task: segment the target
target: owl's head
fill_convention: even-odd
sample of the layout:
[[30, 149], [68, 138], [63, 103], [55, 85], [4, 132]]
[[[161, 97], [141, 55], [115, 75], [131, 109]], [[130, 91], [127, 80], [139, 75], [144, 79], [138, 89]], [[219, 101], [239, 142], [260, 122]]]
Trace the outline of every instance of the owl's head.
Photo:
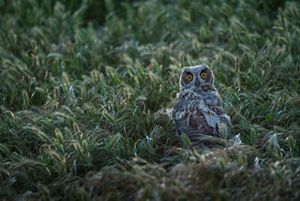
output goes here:
[[181, 90], [186, 89], [190, 89], [194, 91], [204, 91], [215, 90], [214, 83], [214, 75], [212, 71], [207, 65], [203, 64], [195, 66], [187, 67], [183, 67], [180, 82], [180, 88]]

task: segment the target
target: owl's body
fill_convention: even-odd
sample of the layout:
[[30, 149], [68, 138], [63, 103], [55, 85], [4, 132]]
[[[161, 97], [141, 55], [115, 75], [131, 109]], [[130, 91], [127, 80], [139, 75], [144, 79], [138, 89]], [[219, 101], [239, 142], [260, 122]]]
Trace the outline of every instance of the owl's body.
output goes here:
[[200, 66], [188, 67], [183, 68], [183, 70], [180, 81], [180, 91], [177, 95], [177, 102], [172, 111], [172, 116], [175, 121], [177, 132], [179, 135], [185, 133], [190, 139], [193, 145], [197, 146], [201, 141], [201, 136], [206, 135], [217, 137], [226, 137], [230, 132], [231, 127], [230, 118], [225, 113], [222, 106], [223, 104], [220, 96], [214, 85], [214, 76], [211, 70], [205, 65], [198, 65]]

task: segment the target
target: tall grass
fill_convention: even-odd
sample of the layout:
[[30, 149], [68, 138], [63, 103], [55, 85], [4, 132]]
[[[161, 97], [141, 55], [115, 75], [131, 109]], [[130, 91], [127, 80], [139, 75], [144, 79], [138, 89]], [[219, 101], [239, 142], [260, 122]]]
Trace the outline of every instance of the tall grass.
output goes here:
[[[296, 1], [275, 1], [271, 2], [246, 0], [212, 1], [168, 0], [126, 1], [42, 1], [0, 1], [0, 198], [4, 200], [21, 199], [46, 200], [299, 200], [300, 176], [299, 161], [300, 129], [300, 48], [300, 4]], [[230, 144], [224, 148], [196, 150], [187, 148], [177, 140], [174, 124], [167, 117], [156, 115], [160, 109], [172, 107], [178, 88], [178, 83], [181, 67], [205, 63], [213, 68], [216, 76], [216, 84], [224, 100], [225, 111], [231, 116], [235, 134], [240, 133], [243, 144]]]

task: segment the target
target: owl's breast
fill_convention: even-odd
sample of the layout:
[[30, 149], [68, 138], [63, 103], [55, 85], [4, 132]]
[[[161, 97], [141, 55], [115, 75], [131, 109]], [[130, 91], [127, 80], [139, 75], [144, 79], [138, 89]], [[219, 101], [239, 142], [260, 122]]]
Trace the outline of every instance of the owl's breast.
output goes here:
[[180, 131], [185, 133], [190, 136], [190, 135], [209, 134], [215, 135], [217, 132], [216, 127], [218, 119], [217, 115], [212, 111], [210, 109], [205, 103], [203, 100], [186, 100], [181, 103], [185, 102], [185, 104], [178, 107], [174, 114], [174, 118], [176, 125], [176, 126]]

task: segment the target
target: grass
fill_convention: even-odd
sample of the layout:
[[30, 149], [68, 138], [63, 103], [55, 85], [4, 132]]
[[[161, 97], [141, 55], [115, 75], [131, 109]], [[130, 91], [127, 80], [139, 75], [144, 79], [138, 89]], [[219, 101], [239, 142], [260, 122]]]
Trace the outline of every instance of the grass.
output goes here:
[[[121, 1], [106, 0], [102, 1], [50, 1], [18, 0], [10, 1], [0, 0], [0, 200], [222, 200], [298, 200], [300, 196], [300, 160], [299, 156], [300, 134], [300, 4], [296, 1], [274, 1], [270, 2], [249, 0], [207, 1], [173, 0]], [[243, 144], [212, 149], [198, 150], [185, 148], [176, 137], [173, 123], [167, 118], [157, 116], [157, 111], [163, 108], [171, 107], [178, 91], [178, 84], [181, 67], [205, 63], [213, 68], [216, 76], [216, 85], [223, 97], [225, 110], [231, 117], [235, 134], [240, 133]]]

